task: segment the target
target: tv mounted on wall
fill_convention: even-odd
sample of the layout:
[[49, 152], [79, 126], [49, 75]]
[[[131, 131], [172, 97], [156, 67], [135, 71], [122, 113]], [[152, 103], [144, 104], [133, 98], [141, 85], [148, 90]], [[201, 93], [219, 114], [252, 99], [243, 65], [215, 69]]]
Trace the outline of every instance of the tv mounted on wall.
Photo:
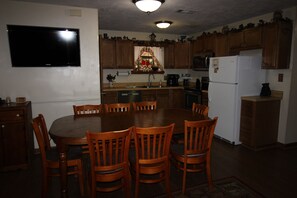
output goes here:
[[12, 66], [15, 67], [53, 67], [76, 66], [80, 66], [80, 50], [79, 29], [46, 27], [31, 26], [11, 25], [7, 25], [8, 34], [11, 58]]

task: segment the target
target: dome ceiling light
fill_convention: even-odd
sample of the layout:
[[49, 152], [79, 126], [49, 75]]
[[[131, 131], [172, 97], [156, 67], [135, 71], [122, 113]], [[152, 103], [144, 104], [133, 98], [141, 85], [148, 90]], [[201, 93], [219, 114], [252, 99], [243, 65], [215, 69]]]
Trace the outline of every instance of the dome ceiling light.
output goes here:
[[159, 28], [163, 28], [161, 29], [167, 28], [173, 23], [170, 21], [158, 21], [156, 23], [155, 21], [155, 25]]
[[132, 0], [132, 1], [137, 7], [139, 9], [144, 12], [149, 13], [150, 13], [157, 10], [161, 5], [161, 4], [165, 2], [165, 0]]

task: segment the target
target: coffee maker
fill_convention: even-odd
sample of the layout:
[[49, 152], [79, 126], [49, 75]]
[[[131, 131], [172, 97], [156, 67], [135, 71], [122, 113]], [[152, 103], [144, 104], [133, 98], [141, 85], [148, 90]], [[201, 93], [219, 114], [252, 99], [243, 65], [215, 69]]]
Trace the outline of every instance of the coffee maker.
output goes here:
[[167, 86], [179, 86], [178, 79], [179, 79], [179, 75], [177, 74], [167, 74]]

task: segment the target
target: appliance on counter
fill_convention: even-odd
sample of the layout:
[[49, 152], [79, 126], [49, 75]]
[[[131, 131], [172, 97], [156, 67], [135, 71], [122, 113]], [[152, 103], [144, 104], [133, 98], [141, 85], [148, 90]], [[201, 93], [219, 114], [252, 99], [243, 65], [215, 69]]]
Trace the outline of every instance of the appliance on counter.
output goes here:
[[208, 104], [209, 108], [209, 117], [214, 118], [212, 117], [218, 116], [218, 122], [215, 131], [215, 135], [235, 145], [240, 144], [239, 138], [240, 122], [241, 96], [259, 95], [262, 83], [265, 81], [265, 71], [261, 69], [261, 56], [227, 56], [225, 57], [218, 57], [210, 58], [209, 79], [208, 96], [209, 100]]
[[179, 86], [178, 79], [179, 79], [179, 75], [177, 74], [167, 74], [167, 86]]
[[209, 77], [201, 77], [201, 90], [208, 90], [209, 82]]
[[208, 71], [209, 69], [209, 61], [211, 57], [214, 57], [214, 53], [212, 52], [204, 52], [202, 53], [194, 54], [193, 59], [193, 64], [192, 69], [198, 71]]

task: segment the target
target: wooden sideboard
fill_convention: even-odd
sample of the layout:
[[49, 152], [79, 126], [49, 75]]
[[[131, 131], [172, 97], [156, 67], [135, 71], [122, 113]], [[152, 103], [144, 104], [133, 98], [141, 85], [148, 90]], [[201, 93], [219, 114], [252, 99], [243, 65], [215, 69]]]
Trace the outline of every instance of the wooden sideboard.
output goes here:
[[1, 104], [0, 107], [0, 170], [4, 171], [8, 170], [25, 169], [29, 166], [33, 153], [34, 149], [34, 145], [33, 134], [31, 123], [32, 117], [31, 102], [27, 102], [23, 103], [19, 103]]

